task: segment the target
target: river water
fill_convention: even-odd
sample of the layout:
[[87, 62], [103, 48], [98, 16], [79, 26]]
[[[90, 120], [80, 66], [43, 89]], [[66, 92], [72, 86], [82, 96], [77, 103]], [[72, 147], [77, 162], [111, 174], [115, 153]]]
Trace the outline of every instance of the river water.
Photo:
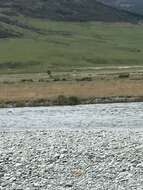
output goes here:
[[139, 128], [143, 127], [143, 103], [118, 103], [116, 104], [106, 104], [86, 105], [72, 106], [50, 107], [40, 107], [20, 108], [16, 108], [0, 109], [0, 129], [11, 128], [16, 129], [20, 129], [24, 128], [28, 129], [33, 128], [72, 128], [91, 128], [108, 127], [113, 128], [111, 127], [120, 128]]

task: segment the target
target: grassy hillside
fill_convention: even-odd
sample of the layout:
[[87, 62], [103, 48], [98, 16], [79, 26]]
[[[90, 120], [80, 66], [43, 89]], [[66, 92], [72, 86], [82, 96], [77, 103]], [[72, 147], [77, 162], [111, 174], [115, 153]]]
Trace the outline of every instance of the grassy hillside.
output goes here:
[[[64, 71], [82, 68], [91, 68], [97, 66], [113, 66], [119, 65], [123, 66], [130, 65], [143, 65], [143, 45], [142, 41], [143, 31], [143, 25], [121, 24], [109, 24], [93, 22], [80, 23], [78, 22], [62, 22], [50, 21], [38, 19], [33, 19], [25, 17], [16, 17], [18, 23], [19, 19], [21, 23], [26, 23], [25, 27], [21, 28], [17, 25], [11, 26], [11, 30], [15, 32], [12, 32], [21, 36], [16, 36], [16, 35], [10, 38], [0, 38], [0, 73], [12, 73], [43, 72], [47, 72], [47, 70], [58, 71]], [[8, 24], [3, 24], [3, 28], [9, 28]]]

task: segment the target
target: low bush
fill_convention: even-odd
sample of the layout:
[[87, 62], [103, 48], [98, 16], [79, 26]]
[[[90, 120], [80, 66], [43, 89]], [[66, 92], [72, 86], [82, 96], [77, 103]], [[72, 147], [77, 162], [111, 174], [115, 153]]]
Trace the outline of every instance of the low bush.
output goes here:
[[128, 73], [121, 73], [120, 75], [119, 73], [119, 78], [129, 78], [130, 76], [130, 74]]
[[68, 96], [68, 104], [71, 105], [76, 105], [80, 104], [80, 99], [78, 97], [74, 96], [70, 96], [69, 98]]
[[34, 82], [33, 79], [22, 79], [21, 82]]
[[80, 99], [79, 98], [75, 96], [71, 96], [67, 97], [63, 95], [59, 95], [61, 96], [58, 96], [57, 100], [57, 104], [60, 105], [76, 105], [80, 104]]
[[82, 78], [78, 78], [75, 80], [80, 81], [92, 81], [92, 78], [90, 77], [84, 77]]

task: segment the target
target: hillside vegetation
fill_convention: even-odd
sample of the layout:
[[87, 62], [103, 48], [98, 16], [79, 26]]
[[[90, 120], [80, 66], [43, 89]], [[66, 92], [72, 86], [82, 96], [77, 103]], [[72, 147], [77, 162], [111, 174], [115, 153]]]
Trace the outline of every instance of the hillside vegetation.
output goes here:
[[[93, 0], [31, 0], [0, 0], [0, 73], [23, 73], [46, 72], [49, 70], [63, 71], [78, 69], [93, 68], [96, 66], [137, 65], [142, 64], [143, 56], [142, 52], [143, 50], [142, 38], [143, 34], [143, 26], [137, 24], [142, 17], [128, 12], [115, 9]], [[96, 21], [105, 21], [101, 23]], [[136, 26], [132, 24], [136, 22]], [[126, 22], [131, 22], [130, 24]]]
[[93, 22], [85, 22], [81, 23], [77, 22], [62, 22], [50, 21], [39, 19], [34, 19], [20, 16], [16, 18], [18, 23], [23, 23], [22, 28], [17, 24], [10, 27], [8, 24], [3, 25], [9, 34], [10, 30], [12, 31], [11, 38], [2, 38], [0, 41], [0, 73], [14, 73], [37, 72], [47, 72], [47, 70], [58, 71], [63, 71], [83, 68], [92, 68], [96, 66], [113, 66], [139, 65], [143, 65], [143, 42], [142, 44], [143, 29], [143, 25], [121, 24], [109, 24]]

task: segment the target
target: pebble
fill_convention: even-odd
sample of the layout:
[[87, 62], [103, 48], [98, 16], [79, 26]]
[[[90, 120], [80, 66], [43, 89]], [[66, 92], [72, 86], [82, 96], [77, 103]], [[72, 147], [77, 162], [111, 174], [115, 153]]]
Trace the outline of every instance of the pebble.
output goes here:
[[5, 190], [84, 190], [125, 190], [135, 189], [139, 190], [143, 189], [143, 134], [143, 130], [139, 129], [107, 129], [76, 129], [75, 130], [41, 129], [9, 131], [0, 131], [0, 189]]

